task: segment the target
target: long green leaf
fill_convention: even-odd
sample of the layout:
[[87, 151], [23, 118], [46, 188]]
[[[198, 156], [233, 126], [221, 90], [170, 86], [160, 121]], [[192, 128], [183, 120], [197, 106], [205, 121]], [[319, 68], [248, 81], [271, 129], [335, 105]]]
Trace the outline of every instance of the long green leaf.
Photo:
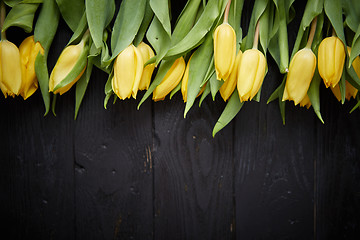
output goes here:
[[134, 45], [137, 46], [138, 46], [143, 39], [149, 26], [154, 15], [149, 3], [150, 0], [146, 0], [146, 4], [145, 9], [143, 20], [136, 36], [134, 40]]
[[97, 49], [101, 48], [103, 44], [103, 36], [104, 30], [108, 25], [112, 19], [114, 15], [115, 11], [115, 4], [114, 0], [87, 0], [85, 3], [86, 11], [86, 15], [91, 36]]
[[244, 103], [245, 102], [240, 102], [238, 91], [234, 91], [229, 100], [225, 108], [214, 127], [212, 134], [214, 138], [216, 134], [217, 133], [222, 129], [235, 117], [242, 107]]
[[84, 0], [56, 0], [58, 6], [62, 17], [73, 32], [78, 28], [78, 25], [85, 11], [85, 4]]
[[329, 19], [337, 35], [346, 47], [345, 33], [344, 35], [344, 33], [342, 9], [341, 0], [324, 0], [324, 8], [325, 12]]
[[307, 93], [309, 97], [312, 107], [315, 113], [321, 122], [324, 123], [323, 119], [320, 112], [320, 95], [319, 91], [321, 80], [321, 78], [316, 69], [313, 80], [312, 80], [309, 88]]
[[123, 0], [120, 7], [117, 17], [114, 24], [111, 39], [112, 60], [122, 51], [132, 43], [140, 27], [144, 17], [145, 10], [146, 4], [146, 0], [139, 0], [135, 1], [131, 0]]
[[85, 94], [88, 84], [90, 79], [93, 66], [93, 65], [91, 61], [88, 61], [88, 64], [86, 69], [85, 74], [83, 74], [76, 84], [75, 99], [75, 114], [74, 118], [76, 121], [76, 119], [78, 115], [79, 109]]
[[3, 25], [2, 31], [6, 31], [9, 27], [14, 26], [18, 27], [23, 28], [25, 32], [29, 33], [32, 31], [33, 27], [33, 22], [35, 14], [36, 11], [39, 5], [40, 4], [31, 4], [19, 3], [14, 6], [7, 15]]

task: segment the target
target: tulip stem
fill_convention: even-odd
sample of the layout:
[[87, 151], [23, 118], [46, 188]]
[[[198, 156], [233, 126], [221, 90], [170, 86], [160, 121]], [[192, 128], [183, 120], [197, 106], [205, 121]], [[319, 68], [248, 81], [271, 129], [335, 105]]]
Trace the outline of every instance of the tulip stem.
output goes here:
[[253, 49], [258, 49], [259, 32], [259, 20], [256, 25], [255, 33], [254, 36]]
[[311, 27], [308, 39], [306, 46], [306, 48], [311, 48], [311, 47], [314, 37], [317, 24], [317, 17], [315, 17], [312, 22], [311, 25]]
[[1, 1], [0, 12], [0, 20], [1, 36], [1, 40], [6, 40], [6, 36], [5, 31], [2, 31], [4, 21], [5, 21], [6, 12], [5, 5], [3, 1]]
[[231, 2], [231, 0], [228, 0], [228, 2], [226, 6], [224, 17], [224, 23], [228, 23], [228, 18]]

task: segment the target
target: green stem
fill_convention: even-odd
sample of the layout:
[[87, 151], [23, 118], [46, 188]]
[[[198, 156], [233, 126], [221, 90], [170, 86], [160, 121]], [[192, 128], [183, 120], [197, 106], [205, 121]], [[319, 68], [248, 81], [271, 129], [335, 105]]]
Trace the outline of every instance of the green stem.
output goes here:
[[310, 48], [311, 50], [311, 46], [314, 38], [317, 22], [317, 17], [315, 17], [312, 22], [311, 25], [311, 26], [309, 37], [306, 45], [306, 48]]
[[253, 49], [257, 49], [258, 48], [259, 34], [259, 20], [256, 25], [256, 28], [254, 36]]
[[1, 1], [0, 12], [0, 22], [1, 36], [1, 40], [6, 40], [6, 35], [5, 31], [2, 31], [4, 20], [5, 22], [6, 12], [5, 5], [3, 1]]
[[224, 18], [224, 23], [228, 23], [228, 18], [231, 2], [231, 0], [229, 0], [226, 6]]

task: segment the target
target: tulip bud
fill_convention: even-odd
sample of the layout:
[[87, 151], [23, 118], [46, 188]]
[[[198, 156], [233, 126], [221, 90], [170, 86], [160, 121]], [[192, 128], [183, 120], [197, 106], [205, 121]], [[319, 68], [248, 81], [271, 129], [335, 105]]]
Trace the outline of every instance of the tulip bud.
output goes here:
[[284, 91], [282, 101], [289, 100], [293, 100], [296, 105], [302, 101], [305, 97], [309, 88], [312, 78], [313, 78], [316, 66], [316, 57], [314, 53], [308, 48], [303, 48], [296, 53], [292, 59], [290, 63], [289, 70], [287, 77]]
[[21, 88], [22, 78], [21, 72], [20, 55], [19, 50], [16, 45], [6, 40], [1, 40], [0, 43], [0, 87], [5, 97], [5, 98], [9, 95], [13, 97], [19, 94]]
[[[155, 67], [155, 63], [151, 64], [148, 64], [143, 70], [141, 78], [138, 89], [141, 90], [147, 90], [150, 84], [151, 78]], [[141, 42], [138, 46], [137, 48], [141, 54], [143, 61], [144, 65], [150, 58], [154, 57], [154, 53], [150, 46], [143, 42]]]
[[238, 71], [241, 60], [242, 55], [242, 51], [240, 50], [237, 55], [236, 57], [234, 66], [228, 78], [223, 84], [219, 90], [222, 97], [224, 101], [227, 101], [235, 89], [237, 81]]
[[245, 51], [242, 55], [241, 60], [239, 66], [237, 80], [237, 87], [240, 99], [242, 101], [252, 100], [252, 98], [256, 95], [260, 88], [264, 79], [266, 68], [267, 62], [266, 64], [266, 59], [262, 53], [258, 49], [252, 48], [254, 49], [249, 49]]
[[323, 39], [319, 46], [318, 51], [318, 68], [320, 76], [323, 78], [326, 87], [332, 86], [333, 87], [338, 83], [341, 77], [345, 60], [345, 50], [344, 45], [340, 39], [334, 36]]
[[[345, 81], [345, 99], [350, 100], [352, 96], [354, 98], [355, 98], [357, 94], [358, 90], [354, 87], [347, 81]], [[338, 83], [335, 87], [332, 87], [330, 88], [334, 95], [337, 99], [339, 101], [341, 101], [342, 100], [340, 88]]]
[[25, 101], [29, 97], [35, 92], [38, 87], [38, 83], [35, 71], [35, 61], [38, 53], [44, 54], [44, 50], [39, 42], [34, 43], [34, 36], [30, 36], [25, 39], [21, 44], [19, 48], [21, 64], [22, 72], [22, 86], [20, 92]]
[[307, 107], [305, 108], [309, 109], [311, 105], [311, 103], [310, 99], [307, 94], [306, 95], [302, 100], [300, 103], [301, 108], [302, 107]]
[[80, 57], [84, 50], [85, 45], [85, 41], [83, 39], [79, 44], [75, 45], [70, 45], [65, 48], [60, 55], [51, 73], [49, 81], [49, 92], [54, 92], [54, 94], [60, 93], [61, 95], [68, 91], [80, 78], [86, 69], [86, 65], [81, 72], [73, 81], [66, 85], [54, 91], [54, 88], [71, 72], [78, 61]]
[[179, 83], [183, 76], [185, 69], [185, 62], [182, 56], [181, 58], [176, 59], [172, 66], [171, 67], [166, 74], [162, 81], [155, 89], [153, 93], [153, 100], [156, 101], [163, 100], [167, 94], [169, 94]]
[[121, 99], [130, 98], [131, 94], [135, 99], [136, 97], [143, 70], [143, 65], [144, 65], [142, 56], [139, 50], [132, 44], [131, 44], [119, 54], [116, 58], [114, 65], [114, 76], [112, 80], [112, 87], [115, 94]]
[[235, 62], [236, 52], [236, 36], [235, 32], [231, 26], [227, 23], [223, 23], [216, 28], [214, 32], [214, 61], [217, 79], [222, 80], [220, 79], [226, 80], [229, 76], [233, 68]]

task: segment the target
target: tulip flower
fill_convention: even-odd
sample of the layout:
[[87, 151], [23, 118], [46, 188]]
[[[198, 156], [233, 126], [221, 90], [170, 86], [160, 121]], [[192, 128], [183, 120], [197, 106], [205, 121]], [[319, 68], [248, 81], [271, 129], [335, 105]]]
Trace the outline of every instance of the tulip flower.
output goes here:
[[332, 86], [333, 88], [338, 83], [341, 77], [345, 60], [345, 50], [344, 45], [338, 37], [333, 36], [323, 39], [319, 46], [318, 51], [318, 68], [320, 76], [323, 78], [326, 87]]
[[226, 81], [223, 84], [219, 90], [222, 97], [224, 101], [227, 101], [235, 89], [236, 87], [238, 72], [239, 67], [241, 60], [242, 55], [242, 51], [240, 50], [237, 55], [235, 61], [234, 67], [230, 74], [230, 75]]
[[0, 87], [6, 99], [8, 95], [13, 97], [19, 94], [21, 89], [22, 81], [21, 67], [19, 50], [17, 46], [7, 40], [1, 40], [0, 43]]
[[220, 79], [226, 80], [229, 76], [233, 68], [235, 62], [236, 52], [236, 35], [234, 30], [228, 23], [224, 23], [219, 25], [214, 32], [214, 61], [217, 79], [222, 80]]
[[22, 42], [19, 48], [21, 64], [22, 74], [22, 86], [20, 92], [25, 101], [29, 97], [35, 92], [38, 87], [38, 83], [35, 71], [35, 61], [38, 53], [44, 54], [44, 50], [39, 42], [34, 43], [34, 36], [29, 36]]
[[308, 48], [303, 48], [297, 52], [291, 60], [287, 77], [284, 91], [282, 101], [289, 100], [293, 100], [296, 105], [302, 101], [306, 97], [312, 78], [313, 78], [316, 66], [316, 57], [312, 50]]
[[[148, 64], [148, 65], [144, 67], [139, 85], [138, 89], [141, 90], [147, 90], [150, 84], [151, 78], [155, 67], [155, 63], [151, 64]], [[141, 54], [143, 61], [144, 65], [150, 58], [154, 57], [154, 53], [150, 46], [147, 44], [143, 42], [141, 42], [137, 47], [137, 48]]]
[[307, 107], [305, 108], [309, 109], [311, 105], [311, 102], [309, 97], [306, 93], [306, 95], [302, 100], [300, 103], [301, 108], [302, 107]]
[[70, 45], [65, 48], [60, 55], [51, 73], [49, 81], [49, 92], [53, 92], [55, 94], [59, 93], [61, 95], [68, 91], [80, 78], [84, 72], [86, 68], [86, 66], [82, 69], [79, 75], [75, 78], [68, 84], [54, 91], [54, 89], [61, 81], [65, 79], [68, 75], [74, 68], [85, 48], [85, 44], [86, 40], [84, 38], [79, 44], [75, 45]]
[[171, 67], [166, 74], [161, 83], [157, 86], [153, 92], [153, 100], [156, 101], [163, 100], [167, 94], [168, 94], [178, 85], [182, 78], [185, 70], [185, 65], [186, 65], [184, 60], [183, 57], [179, 57], [181, 58], [176, 59], [172, 66]]
[[130, 98], [131, 94], [135, 99], [136, 97], [143, 70], [143, 65], [144, 65], [142, 56], [139, 50], [132, 44], [131, 44], [120, 53], [116, 58], [114, 65], [114, 76], [112, 80], [112, 87], [115, 94], [121, 99]]
[[[354, 87], [347, 81], [345, 81], [345, 98], [350, 101], [351, 97], [355, 98], [358, 92], [358, 90]], [[358, 77], [360, 77], [360, 58], [358, 55], [354, 60], [352, 64], [353, 67]], [[338, 83], [335, 87], [331, 87], [331, 89], [334, 95], [338, 100], [339, 101], [341, 101], [341, 94], [339, 85]], [[351, 47], [347, 47], [348, 54], [350, 55], [351, 51]]]
[[242, 55], [241, 60], [239, 66], [237, 80], [237, 88], [241, 102], [251, 100], [256, 95], [260, 88], [264, 79], [266, 69], [266, 65], [267, 65], [265, 56], [258, 49], [252, 48], [254, 49], [249, 49], [245, 51]]

